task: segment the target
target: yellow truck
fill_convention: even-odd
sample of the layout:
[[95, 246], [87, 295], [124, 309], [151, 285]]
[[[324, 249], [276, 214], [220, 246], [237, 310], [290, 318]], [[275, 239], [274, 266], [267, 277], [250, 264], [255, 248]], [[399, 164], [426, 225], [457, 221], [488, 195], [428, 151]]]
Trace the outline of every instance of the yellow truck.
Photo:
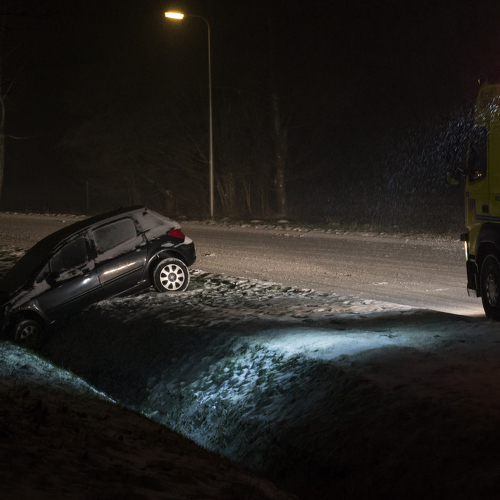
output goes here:
[[[474, 124], [470, 138], [466, 167], [461, 173], [465, 180], [465, 213], [467, 232], [460, 236], [465, 245], [467, 278], [467, 288], [469, 295], [481, 297], [485, 312], [488, 317], [500, 320], [500, 83], [491, 83], [487, 82], [480, 87], [474, 118]], [[451, 183], [457, 183], [459, 176], [448, 174], [448, 178]]]

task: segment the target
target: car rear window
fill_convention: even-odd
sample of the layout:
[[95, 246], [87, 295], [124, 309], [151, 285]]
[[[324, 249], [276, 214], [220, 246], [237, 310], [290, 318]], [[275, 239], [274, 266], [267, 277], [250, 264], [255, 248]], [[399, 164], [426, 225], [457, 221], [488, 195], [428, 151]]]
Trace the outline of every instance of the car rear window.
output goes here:
[[135, 224], [130, 218], [125, 218], [94, 230], [93, 233], [98, 252], [102, 254], [130, 240], [134, 239], [137, 235]]

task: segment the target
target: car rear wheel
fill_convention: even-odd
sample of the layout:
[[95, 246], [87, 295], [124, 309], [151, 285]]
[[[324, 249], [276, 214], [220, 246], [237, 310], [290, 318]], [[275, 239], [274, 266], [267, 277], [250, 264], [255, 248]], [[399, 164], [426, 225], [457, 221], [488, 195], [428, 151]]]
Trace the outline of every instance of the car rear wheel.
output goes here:
[[33, 320], [25, 319], [21, 319], [15, 324], [14, 331], [14, 338], [15, 342], [27, 348], [34, 349], [40, 346], [42, 338], [43, 330], [42, 326], [37, 321]]
[[155, 289], [160, 292], [165, 292], [174, 293], [186, 290], [190, 281], [189, 272], [186, 265], [181, 260], [174, 258], [168, 258], [161, 261], [155, 268], [153, 279]]
[[481, 270], [481, 275], [480, 279], [481, 287], [481, 294], [483, 306], [487, 317], [500, 320], [500, 265], [496, 257], [492, 255], [488, 255], [484, 261]]

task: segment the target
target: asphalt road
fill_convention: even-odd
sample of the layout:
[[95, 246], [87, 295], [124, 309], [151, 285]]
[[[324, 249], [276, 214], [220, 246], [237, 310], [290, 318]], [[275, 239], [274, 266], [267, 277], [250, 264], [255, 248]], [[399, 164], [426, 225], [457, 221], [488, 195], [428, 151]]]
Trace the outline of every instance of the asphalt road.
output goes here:
[[465, 262], [463, 244], [458, 241], [377, 236], [328, 234], [324, 233], [231, 227], [183, 223], [184, 230], [197, 244], [198, 261], [195, 266], [210, 272], [226, 273], [230, 275], [271, 280], [285, 285], [355, 296], [368, 299], [375, 299], [422, 308], [467, 315], [483, 315], [480, 299], [468, 297], [466, 290]]
[[[480, 299], [471, 298], [467, 295], [464, 257], [462, 244], [458, 241], [350, 234], [332, 234], [281, 229], [269, 229], [183, 222], [184, 232], [196, 242], [198, 258], [195, 267], [209, 272], [222, 273], [240, 277], [264, 279], [285, 285], [385, 301], [422, 308], [467, 315], [483, 315]], [[79, 219], [74, 217], [12, 214], [0, 214], [0, 244], [28, 248], [44, 236]]]

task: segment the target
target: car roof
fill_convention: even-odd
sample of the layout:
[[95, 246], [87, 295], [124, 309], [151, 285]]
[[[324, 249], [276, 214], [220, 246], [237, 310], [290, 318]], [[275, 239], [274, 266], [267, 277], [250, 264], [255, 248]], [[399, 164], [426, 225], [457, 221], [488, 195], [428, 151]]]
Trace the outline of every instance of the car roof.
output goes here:
[[148, 209], [143, 206], [134, 206], [127, 208], [121, 208], [117, 210], [97, 215], [77, 222], [63, 228], [47, 236], [34, 245], [25, 255], [33, 251], [37, 253], [42, 253], [46, 254], [54, 249], [61, 243], [72, 236], [89, 228], [96, 224], [116, 218], [120, 216], [133, 213], [139, 211], [144, 211]]
[[73, 236], [99, 223], [117, 218], [124, 215], [142, 213], [149, 210], [145, 207], [140, 205], [120, 209], [90, 217], [65, 227], [45, 237], [28, 250], [24, 256], [10, 269], [0, 282], [0, 291], [8, 292], [16, 290], [23, 286], [42, 265], [50, 254], [62, 243]]

